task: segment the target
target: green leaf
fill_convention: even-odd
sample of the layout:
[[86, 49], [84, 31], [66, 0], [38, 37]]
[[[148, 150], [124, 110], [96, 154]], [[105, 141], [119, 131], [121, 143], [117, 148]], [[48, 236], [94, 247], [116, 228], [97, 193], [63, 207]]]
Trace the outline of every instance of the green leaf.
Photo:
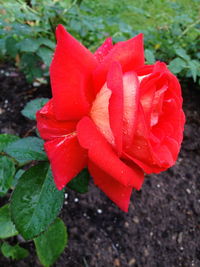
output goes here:
[[41, 61], [39, 57], [35, 54], [31, 52], [25, 52], [27, 53], [23, 53], [21, 58], [19, 66], [21, 70], [25, 73], [26, 77], [28, 80], [28, 81], [32, 82], [35, 78], [42, 77], [42, 74], [43, 72], [40, 65], [40, 61]]
[[50, 225], [48, 229], [42, 234], [38, 237], [34, 239], [34, 242], [36, 247], [36, 251], [40, 261], [45, 267], [48, 267], [52, 265], [57, 259], [64, 250], [65, 246], [66, 248], [68, 238], [66, 228], [64, 222], [59, 218], [57, 218], [54, 223]]
[[48, 47], [52, 49], [53, 51], [55, 48], [55, 43], [50, 40], [46, 38], [39, 38], [38, 40], [40, 41], [40, 45], [43, 45]]
[[28, 137], [16, 141], [7, 146], [4, 150], [7, 154], [16, 159], [20, 164], [24, 164], [29, 162], [33, 160], [47, 160], [46, 154], [45, 153], [43, 149], [43, 144], [44, 144], [43, 140], [40, 139], [36, 137]]
[[23, 52], [34, 52], [38, 49], [40, 45], [40, 41], [36, 39], [27, 38], [18, 43], [18, 45], [19, 49]]
[[145, 49], [145, 57], [148, 65], [149, 64], [154, 64], [155, 62], [155, 57], [153, 51], [149, 49]]
[[59, 191], [55, 186], [49, 165], [48, 163], [41, 163], [31, 168], [24, 173], [17, 184], [11, 198], [11, 213], [12, 219], [19, 233], [26, 239], [32, 239], [38, 235], [45, 230], [48, 226], [57, 216], [62, 206], [64, 198], [64, 191]]
[[37, 53], [45, 64], [48, 66], [50, 66], [51, 60], [52, 62], [53, 51], [50, 49], [46, 47], [40, 47]]
[[185, 49], [181, 48], [177, 48], [175, 51], [178, 56], [186, 60], [186, 61], [190, 60], [190, 58], [187, 54]]
[[9, 134], [0, 134], [0, 152], [2, 152], [7, 145], [19, 139], [19, 137], [15, 135]]
[[88, 192], [88, 188], [89, 180], [90, 175], [87, 169], [82, 170], [75, 178], [74, 178], [69, 182], [67, 186], [71, 189], [79, 193], [84, 193]]
[[6, 52], [5, 45], [6, 41], [5, 43], [5, 39], [0, 39], [0, 56], [3, 56], [5, 53]]
[[197, 75], [198, 71], [199, 68], [200, 70], [200, 66], [199, 66], [197, 61], [193, 60], [192, 60], [188, 62], [191, 74], [191, 75], [193, 78], [194, 82], [196, 82]]
[[16, 45], [16, 39], [12, 37], [8, 37], [7, 39], [6, 37], [5, 47], [6, 45], [6, 51], [8, 55], [14, 58], [16, 55], [18, 51], [18, 49]]
[[15, 173], [15, 174], [14, 178], [12, 182], [12, 188], [14, 188], [18, 182], [18, 181], [21, 177], [25, 171], [26, 170], [20, 169]]
[[9, 245], [7, 242], [6, 243], [5, 241], [1, 247], [1, 251], [4, 256], [8, 258], [11, 258], [13, 260], [18, 260], [26, 258], [29, 254], [28, 250], [25, 249], [19, 246], [18, 244], [14, 246]]
[[168, 66], [171, 71], [175, 74], [180, 73], [186, 66], [186, 62], [182, 59], [178, 57], [174, 59], [170, 62], [169, 66]]
[[21, 111], [22, 115], [23, 115], [31, 120], [35, 120], [36, 118], [36, 112], [40, 109], [46, 104], [49, 99], [47, 98], [37, 98], [33, 100], [32, 100], [26, 104], [23, 110]]
[[11, 187], [13, 179], [15, 172], [15, 166], [14, 161], [6, 156], [1, 156], [0, 159], [0, 196], [1, 196], [5, 195], [10, 187]]
[[10, 206], [11, 205], [7, 204], [0, 208], [0, 238], [3, 239], [11, 237], [17, 235], [18, 233], [11, 219], [10, 212]]

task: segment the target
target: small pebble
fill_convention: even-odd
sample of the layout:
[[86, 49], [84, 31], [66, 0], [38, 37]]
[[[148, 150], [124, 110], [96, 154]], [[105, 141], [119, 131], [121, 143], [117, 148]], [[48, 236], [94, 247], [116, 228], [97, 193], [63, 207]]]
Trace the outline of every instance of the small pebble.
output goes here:
[[188, 188], [187, 187], [186, 192], [189, 194], [191, 194], [191, 190]]
[[77, 203], [79, 200], [78, 198], [75, 198], [74, 201], [75, 202]]
[[0, 110], [0, 115], [4, 113], [4, 111], [1, 107]]
[[149, 252], [145, 247], [144, 252], [145, 257], [149, 256]]
[[22, 243], [26, 242], [24, 238], [20, 235], [17, 235], [17, 238], [20, 243]]
[[127, 222], [126, 221], [124, 225], [126, 229], [127, 228], [129, 227], [129, 223]]
[[172, 240], [176, 240], [176, 234], [172, 236]]
[[136, 261], [136, 259], [135, 258], [131, 258], [129, 262], [128, 263], [129, 266], [131, 266], [135, 265]]
[[102, 214], [102, 210], [101, 209], [97, 209], [97, 213]]
[[136, 216], [133, 217], [133, 222], [137, 224], [139, 223], [139, 218]]
[[69, 198], [68, 197], [68, 193], [65, 193], [65, 199]]
[[33, 86], [36, 87], [38, 87], [42, 84], [39, 82], [33, 82]]
[[177, 240], [179, 244], [182, 243], [183, 237], [183, 233], [181, 233], [183, 232], [179, 233], [178, 238]]
[[116, 267], [120, 267], [121, 266], [120, 261], [117, 257], [114, 261], [114, 266]]

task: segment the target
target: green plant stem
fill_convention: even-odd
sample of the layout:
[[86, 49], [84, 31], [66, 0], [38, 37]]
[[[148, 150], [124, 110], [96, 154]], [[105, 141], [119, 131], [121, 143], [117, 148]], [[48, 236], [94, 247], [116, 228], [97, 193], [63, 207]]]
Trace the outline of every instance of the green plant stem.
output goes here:
[[[6, 153], [2, 151], [3, 152], [0, 152], [1, 157], [2, 156], [5, 156], [13, 160], [16, 165], [19, 166], [19, 163], [16, 161], [17, 160]], [[25, 164], [24, 163], [24, 165], [25, 165]], [[20, 165], [20, 167], [21, 167], [21, 166]]]
[[182, 33], [178, 38], [179, 39], [181, 39], [190, 29], [194, 27], [198, 24], [200, 23], [200, 17], [198, 20], [188, 26]]

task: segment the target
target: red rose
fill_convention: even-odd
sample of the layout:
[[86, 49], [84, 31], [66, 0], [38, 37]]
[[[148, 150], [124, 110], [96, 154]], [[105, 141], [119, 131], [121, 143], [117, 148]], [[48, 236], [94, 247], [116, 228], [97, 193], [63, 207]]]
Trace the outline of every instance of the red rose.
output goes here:
[[59, 25], [56, 32], [57, 40], [57, 45], [55, 53], [50, 69], [50, 73], [53, 97], [37, 114], [37, 123], [40, 134], [45, 141], [45, 149], [51, 164], [54, 178], [57, 188], [61, 189], [87, 165], [96, 185], [114, 202], [123, 210], [127, 212], [132, 188], [139, 190], [143, 183], [145, 173], [158, 173], [165, 170], [174, 164], [178, 155], [183, 136], [183, 130], [185, 119], [182, 107], [181, 89], [177, 78], [169, 71], [164, 63], [158, 62], [153, 65], [144, 65], [144, 55], [142, 34], [124, 42], [120, 42], [113, 46], [111, 38], [107, 39], [101, 47], [93, 54], [66, 32], [63, 26]]

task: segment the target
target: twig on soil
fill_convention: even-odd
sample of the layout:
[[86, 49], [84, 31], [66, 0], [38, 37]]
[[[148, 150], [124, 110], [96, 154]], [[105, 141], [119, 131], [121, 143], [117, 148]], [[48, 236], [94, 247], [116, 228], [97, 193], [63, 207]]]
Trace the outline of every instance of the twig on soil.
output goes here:
[[33, 127], [26, 132], [23, 136], [23, 138], [29, 136], [30, 133], [34, 131], [35, 131], [36, 127], [35, 124]]
[[83, 259], [83, 260], [85, 267], [89, 267], [89, 266], [86, 259], [85, 258], [84, 256]]
[[31, 89], [24, 92], [19, 93], [18, 95], [29, 95], [33, 93], [39, 89], [38, 87], [33, 87], [35, 88], [31, 88]]
[[119, 254], [119, 252], [113, 241], [109, 235], [101, 228], [100, 227], [100, 231], [104, 234], [104, 236], [107, 238], [111, 241], [111, 245], [112, 247], [115, 251], [118, 256]]

